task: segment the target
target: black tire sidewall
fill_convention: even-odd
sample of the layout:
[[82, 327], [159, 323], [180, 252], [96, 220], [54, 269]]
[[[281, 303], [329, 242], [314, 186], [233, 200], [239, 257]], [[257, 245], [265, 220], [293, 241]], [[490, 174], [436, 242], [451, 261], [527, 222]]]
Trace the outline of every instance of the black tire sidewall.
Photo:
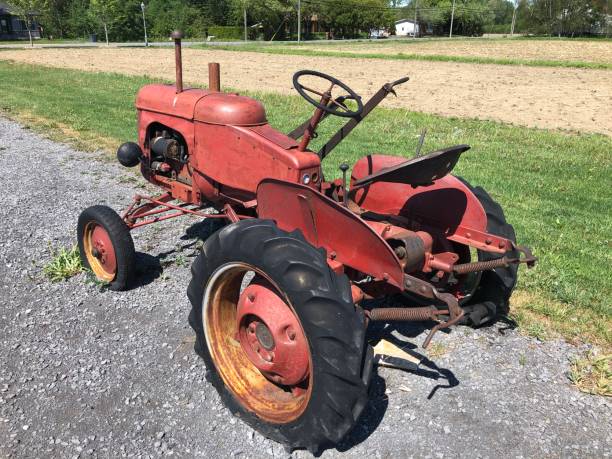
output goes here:
[[[348, 279], [333, 273], [327, 265], [325, 255], [306, 242], [300, 233], [281, 232], [271, 221], [251, 220], [237, 223], [224, 228], [209, 238], [191, 269], [194, 275], [188, 292], [193, 306], [189, 320], [196, 333], [196, 351], [205, 361], [208, 371], [207, 377], [216, 388], [225, 404], [230, 410], [264, 435], [291, 448], [307, 448], [314, 452], [333, 445], [352, 429], [366, 403], [371, 361], [367, 359], [364, 314], [352, 304]], [[242, 262], [255, 267], [266, 273], [288, 298], [308, 340], [312, 362], [312, 391], [306, 410], [295, 420], [286, 424], [272, 424], [264, 421], [244, 408], [225, 385], [217, 370], [207, 347], [202, 322], [202, 302], [206, 282], [218, 268], [229, 262]], [[287, 264], [292, 264], [312, 278], [319, 277], [318, 284], [300, 288], [287, 275]], [[277, 252], [284, 243], [284, 260], [279, 261], [276, 255], [262, 253], [262, 249], [275, 245]]]
[[85, 253], [84, 242], [85, 229], [90, 222], [95, 222], [102, 226], [108, 234], [111, 240], [115, 254], [117, 265], [117, 271], [115, 277], [108, 285], [111, 290], [119, 291], [127, 289], [133, 280], [134, 275], [135, 251], [132, 237], [129, 229], [125, 223], [117, 213], [109, 207], [100, 205], [96, 205], [85, 209], [80, 215], [78, 220], [77, 231], [78, 244], [81, 260], [84, 267], [91, 269], [89, 262]]
[[[518, 279], [518, 265], [512, 264], [507, 267], [503, 267], [483, 272], [478, 285], [471, 299], [461, 306], [465, 310], [464, 322], [469, 325], [476, 326], [484, 325], [508, 314], [510, 309], [509, 301]], [[497, 202], [480, 186], [474, 187], [463, 178], [457, 177], [462, 183], [466, 185], [482, 205], [487, 217], [487, 232], [516, 242], [516, 236], [513, 226], [508, 223], [501, 205]], [[478, 250], [478, 261], [486, 261], [499, 258], [499, 254]], [[517, 251], [513, 250], [505, 254], [510, 257], [519, 257]]]

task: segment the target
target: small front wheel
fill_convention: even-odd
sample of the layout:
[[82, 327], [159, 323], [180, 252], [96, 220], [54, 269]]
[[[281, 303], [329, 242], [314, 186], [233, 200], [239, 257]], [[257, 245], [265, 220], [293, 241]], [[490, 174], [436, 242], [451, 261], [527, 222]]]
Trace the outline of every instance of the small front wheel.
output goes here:
[[118, 214], [109, 207], [100, 205], [86, 208], [78, 218], [77, 234], [81, 260], [84, 266], [92, 271], [97, 279], [108, 284], [112, 290], [121, 291], [128, 287], [133, 277], [135, 253], [133, 241], [128, 227]]

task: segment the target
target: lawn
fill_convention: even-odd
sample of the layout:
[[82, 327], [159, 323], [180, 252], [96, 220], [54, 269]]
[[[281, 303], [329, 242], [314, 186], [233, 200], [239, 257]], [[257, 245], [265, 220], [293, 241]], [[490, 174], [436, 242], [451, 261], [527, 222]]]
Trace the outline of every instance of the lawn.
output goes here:
[[[472, 150], [463, 156], [454, 172], [475, 184], [484, 186], [502, 205], [510, 222], [514, 224], [520, 242], [531, 246], [540, 258], [539, 266], [529, 271], [523, 269], [514, 303], [515, 317], [527, 332], [540, 336], [562, 333], [568, 339], [591, 341], [609, 349], [612, 342], [612, 214], [612, 166], [612, 138], [601, 135], [571, 134], [510, 126], [493, 122], [439, 117], [397, 109], [381, 109], [371, 115], [325, 162], [326, 178], [339, 177], [338, 165], [343, 161], [352, 162], [368, 152], [382, 152], [409, 157], [413, 154], [421, 129], [428, 128], [424, 151], [463, 142], [472, 145]], [[136, 119], [133, 103], [138, 87], [153, 80], [147, 78], [104, 73], [97, 74], [0, 62], [0, 110], [9, 116], [31, 125], [51, 136], [70, 140], [85, 148], [101, 147], [110, 150], [124, 141], [136, 139]], [[298, 97], [259, 93], [251, 95], [265, 102], [271, 124], [282, 131], [288, 132], [311, 113], [311, 106]], [[319, 144], [339, 125], [340, 120], [329, 120], [320, 131]]]

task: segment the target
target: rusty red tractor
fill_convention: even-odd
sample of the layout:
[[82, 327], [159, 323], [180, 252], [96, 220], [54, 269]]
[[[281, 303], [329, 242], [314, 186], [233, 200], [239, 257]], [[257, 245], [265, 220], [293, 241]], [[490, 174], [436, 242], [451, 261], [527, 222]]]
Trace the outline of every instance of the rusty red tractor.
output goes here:
[[[124, 166], [139, 166], [144, 177], [164, 191], [156, 197], [138, 195], [122, 216], [105, 206], [90, 206], [78, 219], [78, 239], [83, 263], [114, 290], [126, 289], [134, 277], [135, 251], [130, 231], [142, 226], [185, 215], [226, 220], [228, 224], [209, 237], [193, 264], [188, 294], [192, 307], [188, 320], [196, 334], [195, 350], [205, 361], [208, 377], [229, 409], [263, 434], [290, 447], [318, 451], [339, 442], [356, 423], [367, 402], [373, 355], [365, 333], [372, 322], [421, 321], [432, 325], [423, 346], [427, 347], [434, 332], [457, 324], [480, 325], [506, 313], [520, 262], [532, 266], [536, 260], [527, 248], [516, 245], [513, 227], [506, 222], [502, 209], [484, 190], [450, 174], [460, 157], [470, 147], [462, 144], [409, 159], [378, 154], [363, 156], [352, 167], [341, 165], [343, 179], [325, 181], [320, 162], [404, 79], [386, 84], [366, 103], [344, 83], [322, 72], [298, 71], [293, 78], [294, 89], [316, 108], [312, 117], [287, 135], [268, 125], [264, 107], [255, 99], [220, 91], [219, 64], [209, 64], [210, 89], [183, 89], [180, 34], [175, 32], [176, 85], [153, 84], [142, 87], [137, 96], [138, 142], [122, 144], [117, 157]], [[346, 117], [347, 123], [316, 152], [308, 148], [319, 124], [328, 116]], [[305, 78], [321, 80], [325, 89], [319, 90], [304, 84]], [[334, 97], [336, 89], [345, 93]]]

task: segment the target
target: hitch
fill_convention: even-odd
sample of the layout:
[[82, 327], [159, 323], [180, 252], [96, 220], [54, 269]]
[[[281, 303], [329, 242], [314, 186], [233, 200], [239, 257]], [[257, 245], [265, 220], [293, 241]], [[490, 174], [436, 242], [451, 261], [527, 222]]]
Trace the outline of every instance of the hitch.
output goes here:
[[439, 293], [430, 283], [409, 275], [405, 275], [404, 282], [404, 286], [406, 290], [419, 296], [434, 300], [438, 300], [446, 304], [447, 310], [438, 309], [435, 305], [407, 308], [402, 307], [380, 308], [376, 308], [365, 313], [370, 321], [423, 321], [432, 320], [437, 321], [440, 316], [449, 316], [448, 320], [436, 324], [430, 331], [422, 345], [425, 350], [428, 347], [435, 333], [441, 329], [448, 328], [458, 323], [465, 313], [459, 305], [456, 297], [449, 293]]

